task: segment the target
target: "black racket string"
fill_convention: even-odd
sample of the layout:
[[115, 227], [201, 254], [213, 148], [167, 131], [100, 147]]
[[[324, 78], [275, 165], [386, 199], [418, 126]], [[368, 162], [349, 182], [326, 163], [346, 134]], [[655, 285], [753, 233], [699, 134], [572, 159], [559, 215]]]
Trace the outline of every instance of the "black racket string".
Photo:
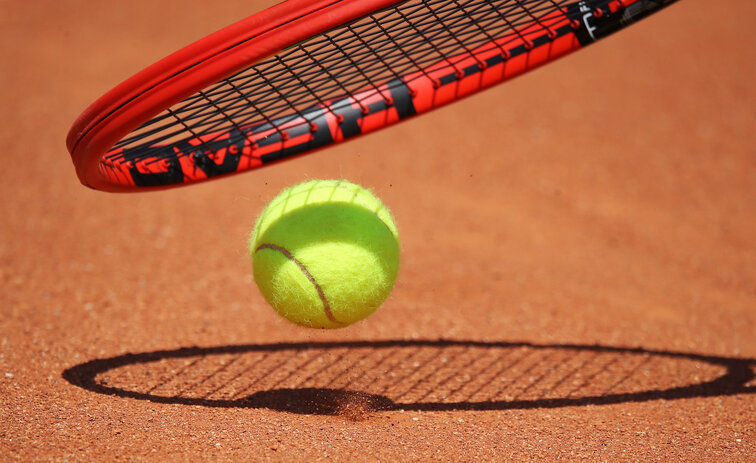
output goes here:
[[[415, 42], [407, 43], [402, 44], [399, 39], [394, 39], [390, 33], [386, 34], [388, 38], [387, 42], [394, 46], [397, 51], [402, 52], [403, 49], [406, 49], [419, 44], [427, 43], [434, 44], [427, 39], [427, 34], [425, 34], [420, 31], [421, 33], [411, 35], [415, 38]], [[389, 58], [398, 56], [406, 61], [410, 61], [415, 68], [420, 67], [420, 61], [416, 60], [412, 60], [412, 56], [401, 53], [394, 53], [394, 56], [387, 54]], [[343, 46], [339, 51], [340, 56], [349, 56], [352, 54]], [[383, 24], [384, 21], [376, 21], [376, 25], [379, 29], [383, 28], [385, 32], [390, 32]], [[425, 61], [434, 61], [445, 56], [442, 54], [436, 53], [432, 60], [422, 60]], [[323, 82], [328, 82], [330, 79], [320, 77]], [[396, 68], [396, 65], [389, 67], [389, 69]], [[317, 84], [317, 75], [311, 76], [315, 78]], [[306, 65], [311, 69], [310, 62]], [[289, 66], [293, 69], [296, 69], [296, 66]], [[285, 86], [288, 84], [284, 83], [281, 85]], [[294, 97], [299, 96], [294, 93]], [[332, 89], [324, 89], [329, 91]], [[360, 81], [360, 86], [363, 84]], [[400, 71], [404, 72], [405, 70]]]
[[[212, 118], [218, 114], [219, 109], [217, 102], [215, 105], [211, 105], [210, 112], [205, 107], [195, 112], [195, 114], [189, 117], [184, 117], [183, 120], [186, 121], [199, 117], [203, 117], [203, 119], [198, 123], [193, 124], [197, 126], [207, 125], [208, 120], [212, 121]], [[276, 76], [272, 79], [267, 79], [264, 81], [268, 88], [275, 90], [278, 95], [284, 98], [277, 98], [278, 101], [282, 101], [291, 109], [295, 109], [294, 113], [291, 117], [291, 119], [298, 117], [303, 119], [303, 116], [294, 106], [291, 102], [291, 97], [287, 98], [281, 93], [280, 88], [283, 87], [285, 88], [285, 84], [279, 86], [271, 85], [271, 80], [274, 80]], [[214, 131], [222, 130], [223, 118], [227, 121], [240, 115], [236, 114], [230, 115], [226, 113], [221, 119], [208, 127], [205, 128], [205, 132], [213, 133]], [[401, 51], [407, 47], [396, 46], [397, 44], [396, 40], [392, 40], [392, 37], [389, 31], [387, 31], [385, 27], [382, 27], [382, 32], [394, 43], [396, 50]], [[414, 37], [420, 36], [421, 40], [433, 46], [433, 42], [424, 34], [418, 34]], [[305, 94], [309, 93], [318, 95], [316, 92], [306, 87], [299, 87], [301, 93]], [[148, 158], [164, 147], [158, 146], [151, 152], [144, 153]], [[450, 27], [446, 24], [442, 23], [441, 25], [446, 27], [438, 28], [439, 31], [449, 33]], [[435, 48], [435, 54], [431, 57], [435, 61], [443, 55]], [[173, 110], [168, 115], [176, 119], [179, 119], [178, 111]], [[406, 23], [410, 22], [409, 16], [407, 14], [403, 15], [400, 14], [401, 19]], [[338, 51], [341, 56], [350, 56], [347, 51], [340, 48]], [[293, 74], [293, 70], [297, 64], [295, 61], [295, 65], [291, 66], [287, 69], [289, 75]], [[213, 93], [209, 91], [203, 92], [203, 98], [209, 98]], [[196, 132], [192, 134], [194, 138], [204, 143], [203, 139], [196, 136]], [[174, 133], [169, 133], [163, 136], [163, 139], [174, 136]], [[420, 32], [417, 26], [415, 26], [411, 29], [415, 32]], [[413, 62], [414, 67], [421, 67], [417, 62]], [[405, 54], [400, 54], [397, 56], [411, 58]], [[243, 90], [243, 86], [241, 89], [238, 85], [235, 90], [236, 91]], [[427, 8], [427, 1], [420, 4]], [[247, 92], [245, 100], [249, 100], [249, 92]], [[380, 28], [381, 23], [374, 19], [374, 20]], [[258, 74], [263, 75], [265, 74], [258, 69]], [[249, 117], [249, 114], [242, 114], [242, 117]], [[517, 5], [522, 8], [522, 4], [519, 1]], [[279, 62], [282, 61], [281, 57], [276, 57]], [[153, 140], [152, 143], [158, 142], [163, 140]], [[278, 129], [280, 134], [280, 128], [276, 127], [275, 123], [273, 127]], [[491, 4], [490, 0], [482, 3]], [[226, 79], [226, 81], [231, 82], [234, 80], [232, 79]], [[469, 13], [463, 16], [465, 17], [469, 17]], [[506, 25], [512, 27], [511, 22]], [[279, 76], [286, 73], [278, 73]], [[241, 106], [242, 110], [244, 110], [245, 106]], [[309, 61], [308, 65], [312, 63], [312, 60]], [[438, 18], [437, 14], [433, 18]], [[270, 115], [266, 119], [270, 120]], [[302, 48], [301, 44], [298, 48]], [[299, 60], [300, 64], [303, 60]], [[283, 121], [284, 125], [287, 121]], [[309, 54], [310, 58], [313, 55]], [[195, 100], [198, 98], [191, 98]], [[256, 110], [260, 113], [259, 109]], [[412, 42], [410, 45], [414, 45]], [[322, 100], [320, 102], [322, 105]]]
[[[268, 124], [278, 132], [280, 139], [286, 140], [286, 133], [280, 130], [281, 125], [271, 123], [270, 117], [265, 114], [265, 112], [261, 111], [252, 104], [248, 104], [250, 103], [248, 96], [244, 94], [244, 99], [250, 107], [254, 108], [260, 116], [264, 118]], [[152, 160], [147, 163], [149, 164], [156, 162], [166, 162], [158, 156], [154, 156], [165, 148], [162, 146], [157, 146], [149, 151], [143, 153], [141, 157], [148, 158], [152, 157]], [[298, 117], [301, 119], [306, 119], [302, 113], [293, 106], [289, 98], [282, 98], [286, 103], [296, 114], [291, 117], [290, 119]], [[195, 140], [199, 140], [200, 144], [202, 144], [209, 154], [211, 157], [213, 152], [213, 151], [207, 144], [203, 138], [197, 136], [198, 134], [193, 131], [189, 131], [193, 136]], [[232, 123], [237, 131], [237, 133], [241, 133], [243, 139], [244, 135], [243, 132], [239, 130], [239, 127], [232, 121], [230, 116], [224, 113], [223, 119]], [[234, 154], [238, 152], [238, 149], [233, 149], [238, 147], [232, 143], [228, 146], [230, 151]], [[192, 150], [187, 154], [192, 155], [196, 155], [201, 152], [201, 150], [195, 151], [192, 146]], [[211, 126], [210, 133], [220, 129], [216, 127]], [[180, 152], [177, 156], [187, 156], [186, 152]], [[217, 104], [213, 104], [213, 109], [220, 110], [217, 106]], [[310, 124], [313, 131], [315, 130], [316, 124]], [[169, 116], [175, 117], [178, 119], [173, 111]], [[203, 97], [207, 99], [207, 95], [203, 93]], [[346, 56], [350, 54], [341, 52]], [[233, 89], [238, 93], [239, 93], [238, 89]], [[500, 44], [495, 44], [500, 48]], [[439, 58], [437, 55], [433, 58]], [[170, 133], [168, 137], [173, 136]], [[284, 125], [287, 121], [283, 121]], [[207, 142], [211, 142], [214, 140], [210, 140]], [[343, 91], [343, 86], [341, 85], [342, 89]], [[211, 117], [214, 114], [210, 114]], [[184, 126], [183, 122], [181, 125]]]
[[[228, 115], [227, 114], [224, 118], [227, 120], [231, 118]], [[285, 99], [291, 108], [291, 104], [290, 101], [287, 101], [290, 99]], [[217, 109], [217, 104], [213, 106], [215, 110], [216, 109]], [[203, 92], [206, 98], [207, 96], [207, 92]], [[298, 113], [299, 117], [302, 117], [301, 113]], [[349, 56], [347, 53], [343, 53], [344, 55]], [[343, 85], [339, 84], [342, 88], [343, 90]], [[174, 116], [175, 112], [174, 113], [170, 115], [173, 116]], [[423, 38], [427, 41], [428, 41], [427, 38]], [[269, 120], [269, 116], [267, 119]], [[279, 129], [278, 129], [279, 131], [281, 130]], [[313, 93], [315, 92], [310, 92]], [[296, 109], [295, 107], [294, 109]], [[247, 99], [248, 101], [248, 98]], [[259, 113], [259, 110], [258, 111]], [[264, 116], [264, 113], [263, 114]], [[275, 128], [275, 125], [274, 126]]]
[[[320, 56], [318, 61], [322, 64], [331, 65], [330, 61], [333, 61], [332, 56], [336, 54], [336, 58], [342, 62], [342, 66], [346, 65], [353, 66], [352, 63], [345, 63], [342, 57], [349, 57], [352, 62], [360, 55], [360, 51], [359, 46], [347, 44], [331, 50], [331, 56]], [[316, 66], [313, 66], [312, 60], [306, 60], [302, 59], [297, 63], [290, 64], [289, 66], [293, 71], [297, 71], [305, 78], [314, 77], [316, 81], [321, 80], [326, 82], [331, 80], [322, 76], [317, 70]], [[280, 88], [285, 89], [290, 88], [296, 89], [300, 86], [290, 78], [279, 83], [276, 78], [271, 78], [270, 80], [276, 83]], [[380, 27], [373, 27], [377, 30], [371, 33], [368, 29], [363, 35], [369, 40], [374, 39], [376, 34], [385, 34], [384, 30], [392, 31], [390, 26], [381, 26], [385, 29], [380, 31]], [[423, 43], [423, 37], [416, 36], [414, 42], [403, 42], [404, 48], [409, 48]], [[380, 26], [384, 23], [387, 23], [392, 19], [378, 18], [373, 17]], [[249, 93], [254, 93], [258, 92], [259, 88], [249, 88]], [[226, 80], [232, 82], [238, 79], [234, 76]], [[219, 92], [208, 91], [207, 94], [212, 97], [215, 93]], [[192, 105], [188, 105], [184, 108], [187, 110], [193, 110]], [[188, 102], [197, 100], [196, 96], [186, 100]], [[402, 48], [397, 46], [396, 52], [402, 52]], [[326, 40], [332, 39], [331, 35], [326, 34]], [[307, 94], [307, 90], [301, 90], [301, 94]], [[293, 98], [294, 97], [300, 96], [295, 93], [292, 93]], [[479, 2], [482, 4], [491, 3], [487, 1], [485, 2]], [[395, 40], [394, 45], [401, 41]], [[240, 89], [247, 89], [245, 85]], [[271, 92], [265, 91], [263, 95]], [[276, 110], [277, 108], [274, 107], [270, 109]], [[154, 121], [160, 120], [157, 117]], [[367, 52], [363, 52], [363, 54], [368, 54]], [[197, 114], [196, 116], [201, 116], [201, 114]], [[423, 15], [430, 17], [428, 14]], [[326, 52], [329, 50], [321, 50]], [[370, 65], [374, 63], [366, 63]], [[300, 46], [299, 49], [304, 48]], [[391, 52], [391, 50], [386, 51]], [[243, 78], [243, 73], [241, 73]]]
[[[256, 100], [258, 105], [268, 103], [272, 100], [273, 103], [281, 102], [290, 109], [292, 105], [291, 100], [308, 95], [308, 90], [300, 86], [296, 83], [291, 84], [295, 79], [289, 79], [279, 82], [282, 75], [287, 76], [279, 71], [278, 75], [269, 76], [266, 80], [258, 84], [256, 88], [250, 88], [250, 85], [243, 82], [239, 85], [235, 85], [238, 91], [244, 91], [248, 99], [250, 94], [260, 93], [262, 97]], [[185, 100], [190, 103], [173, 113], [179, 113], [192, 110], [198, 108], [194, 113], [184, 117], [185, 120], [189, 120], [202, 118], [197, 125], [202, 125], [211, 117], [215, 115], [212, 111], [208, 111], [207, 105], [195, 103], [201, 99], [196, 97]], [[299, 60], [299, 63], [294, 63], [289, 67], [293, 70], [299, 70], [302, 66], [303, 62], [305, 67], [302, 74], [306, 78], [312, 77], [307, 74], [307, 70], [312, 68], [312, 61], [304, 62], [304, 60]], [[340, 56], [351, 56], [356, 54], [357, 50], [349, 50], [345, 45], [336, 49], [332, 50], [331, 54], [337, 54]], [[266, 66], [262, 64], [256, 67], [260, 75], [265, 76], [265, 75], [276, 71], [276, 66]], [[157, 117], [144, 126], [152, 124], [168, 117], [173, 117], [173, 114], [166, 114], [162, 117]], [[211, 90], [204, 92], [209, 97], [213, 97], [220, 92]], [[159, 142], [174, 135], [172, 132], [164, 135], [163, 139], [153, 140], [153, 142]], [[225, 82], [232, 84], [238, 79], [232, 77], [222, 82], [221, 85]], [[288, 98], [280, 93], [283, 91], [288, 90], [292, 88]], [[152, 133], [137, 134], [136, 139], [151, 135]], [[132, 140], [127, 138], [122, 141], [119, 145], [123, 145], [128, 144]], [[402, 48], [394, 41], [395, 50], [401, 52]], [[269, 108], [272, 111], [277, 111], [281, 108], [273, 106]], [[417, 43], [406, 43], [405, 47], [413, 46]], [[162, 130], [162, 126], [152, 131], [154, 133]], [[249, 117], [247, 113], [239, 115], [243, 117]], [[221, 100], [229, 97], [227, 96], [221, 96]], [[386, 67], [393, 70], [395, 66]], [[238, 109], [231, 106], [229, 110]], [[325, 56], [323, 59], [328, 60], [329, 56]], [[293, 118], [300, 115], [294, 113]], [[370, 39], [375, 38], [365, 34]], [[259, 92], [261, 86], [264, 92]], [[244, 75], [245, 81], [250, 82]], [[385, 28], [381, 32], [385, 34]], [[246, 109], [242, 105], [241, 110]], [[393, 57], [389, 54], [388, 59]], [[412, 64], [419, 66], [416, 62]], [[329, 34], [328, 38], [333, 39]], [[359, 66], [355, 69], [362, 69]], [[391, 35], [389, 35], [389, 40], [391, 40]], [[380, 22], [376, 21], [380, 26]], [[227, 94], [224, 90], [223, 94]]]
[[[408, 0], [322, 34], [255, 64], [201, 91], [157, 115], [118, 142], [102, 160], [107, 167], [126, 162], [161, 162], [166, 150], [174, 157], [190, 155], [170, 148], [178, 144], [196, 140], [195, 150], [213, 152], [211, 142], [228, 137], [231, 131], [238, 133], [241, 143], [254, 126], [254, 132], [270, 131], [276, 134], [281, 142], [286, 140], [285, 130], [300, 123], [309, 124], [311, 132], [317, 129], [306, 115], [314, 109], [333, 110], [325, 103], [350, 96], [362, 108], [365, 99], [378, 95], [386, 101], [386, 90], [380, 90], [389, 82], [414, 73], [429, 78], [427, 67], [445, 61], [454, 66], [451, 58], [464, 59], [476, 56], [472, 51], [483, 44], [506, 52], [506, 43], [523, 39], [520, 29], [536, 25], [551, 37], [553, 33], [543, 18], [563, 9], [569, 0]], [[592, 9], [592, 3], [586, 0], [586, 5]]]

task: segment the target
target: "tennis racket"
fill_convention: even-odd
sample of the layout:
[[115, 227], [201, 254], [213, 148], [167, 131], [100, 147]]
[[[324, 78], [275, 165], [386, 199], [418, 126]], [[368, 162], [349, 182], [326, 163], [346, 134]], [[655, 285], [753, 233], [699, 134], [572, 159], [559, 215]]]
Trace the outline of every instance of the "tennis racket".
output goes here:
[[105, 191], [140, 191], [184, 185], [257, 168], [308, 153], [377, 130], [460, 99], [552, 61], [607, 36], [671, 4], [671, 0], [288, 0], [217, 32], [165, 58], [122, 83], [95, 102], [75, 122], [66, 139], [79, 178], [84, 185]]

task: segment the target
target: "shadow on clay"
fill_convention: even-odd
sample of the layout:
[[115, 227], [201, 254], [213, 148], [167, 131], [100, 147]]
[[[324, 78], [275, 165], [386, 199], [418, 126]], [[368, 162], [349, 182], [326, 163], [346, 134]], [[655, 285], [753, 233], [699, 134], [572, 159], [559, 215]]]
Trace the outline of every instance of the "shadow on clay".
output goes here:
[[369, 412], [401, 410], [445, 411], [454, 410], [502, 410], [597, 405], [756, 393], [755, 373], [756, 360], [612, 346], [447, 340], [387, 340], [382, 341], [257, 344], [202, 348], [196, 347], [131, 354], [94, 360], [71, 367], [63, 372], [63, 378], [72, 384], [94, 392], [155, 402], [213, 407], [260, 408], [300, 414], [348, 416], [357, 419]]

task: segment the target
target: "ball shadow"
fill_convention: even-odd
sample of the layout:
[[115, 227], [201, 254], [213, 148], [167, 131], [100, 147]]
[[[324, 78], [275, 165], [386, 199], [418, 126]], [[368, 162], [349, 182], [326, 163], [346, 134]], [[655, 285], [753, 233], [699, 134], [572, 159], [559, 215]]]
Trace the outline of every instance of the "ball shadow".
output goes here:
[[299, 389], [277, 389], [257, 392], [240, 400], [246, 407], [263, 408], [299, 414], [330, 415], [355, 415], [377, 411], [396, 409], [396, 404], [386, 397], [361, 392], [320, 388], [301, 388]]

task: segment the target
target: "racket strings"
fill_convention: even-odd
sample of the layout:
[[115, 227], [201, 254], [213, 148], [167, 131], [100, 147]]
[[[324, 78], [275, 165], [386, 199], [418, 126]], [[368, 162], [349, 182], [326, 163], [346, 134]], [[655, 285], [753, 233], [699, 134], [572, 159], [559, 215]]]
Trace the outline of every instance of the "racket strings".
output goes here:
[[523, 9], [534, 22], [536, 24], [546, 31], [549, 38], [554, 39], [556, 35], [554, 31], [543, 23], [542, 20], [537, 17], [537, 15], [533, 14], [527, 7], [523, 6]]
[[[284, 99], [284, 101], [286, 101], [289, 107], [292, 107], [291, 102], [290, 104], [289, 99]], [[308, 86], [304, 86], [304, 89], [311, 92], [312, 93], [316, 93], [312, 91], [313, 90], [306, 87]], [[438, 47], [434, 47], [434, 48], [437, 54], [439, 52]], [[198, 117], [202, 117], [202, 114], [198, 112], [196, 115]], [[226, 115], [225, 114], [224, 119], [228, 120], [230, 116]], [[344, 86], [340, 84], [339, 83], [339, 88], [340, 86], [342, 90], [344, 90]], [[213, 105], [213, 109], [218, 109], [217, 104], [215, 105]], [[423, 35], [424, 40], [429, 41], [427, 37]], [[287, 67], [288, 69], [286, 70], [291, 71], [291, 67]], [[302, 116], [302, 115], [296, 111], [300, 117]], [[265, 82], [269, 85], [271, 84], [269, 82]], [[255, 108], [254, 109], [258, 111], [260, 110], [256, 108]], [[417, 28], [413, 28], [416, 30], [417, 30]], [[414, 63], [412, 63], [416, 65], [418, 64]], [[365, 73], [360, 73], [363, 74]], [[238, 93], [238, 88], [237, 91]], [[295, 109], [297, 108], [292, 108]], [[270, 118], [265, 118], [268, 119]]]
[[[296, 66], [288, 66], [293, 70], [295, 67]], [[198, 114], [198, 116], [201, 116], [201, 114]], [[426, 40], [427, 42], [427, 39]], [[209, 92], [208, 93], [209, 95]]]
[[[339, 48], [331, 51], [330, 55], [338, 55], [337, 58], [348, 57], [349, 66], [353, 66], [357, 63], [355, 60], [360, 58], [361, 51], [359, 50], [359, 46], [351, 45], [353, 46], [339, 46]], [[300, 63], [294, 63], [289, 65], [289, 68], [293, 71], [299, 72], [304, 77], [310, 77], [310, 74], [314, 74], [315, 80], [321, 74], [311, 65], [312, 61], [308, 61], [300, 60]], [[396, 39], [390, 44], [395, 46], [395, 51], [388, 50], [387, 57], [388, 59], [398, 57], [407, 59], [404, 54], [399, 54], [402, 50], [402, 45]], [[408, 48], [420, 45], [427, 40], [422, 37], [416, 36], [413, 35], [414, 40], [410, 42], [405, 42], [403, 45], [404, 48]], [[293, 84], [291, 81], [278, 83], [276, 79], [269, 79], [273, 82], [277, 84], [283, 89], [291, 87], [297, 88], [298, 86], [295, 81]], [[333, 60], [330, 56], [322, 56], [319, 58], [319, 62], [322, 66], [326, 64], [330, 65]], [[392, 32], [385, 26], [381, 26], [382, 23], [381, 18], [374, 18], [379, 27], [383, 27], [384, 34], [387, 32]], [[363, 67], [378, 64], [374, 62], [363, 63], [363, 66], [357, 66], [355, 69], [362, 71]], [[242, 85], [241, 90], [247, 90], [251, 93], [255, 92], [256, 88], [252, 88]], [[334, 68], [344, 65], [342, 60], [339, 64], [334, 65]], [[393, 69], [393, 68], [383, 62], [387, 69]], [[226, 81], [232, 82], [238, 79], [231, 78]], [[208, 96], [213, 96], [213, 92], [207, 92]], [[329, 42], [334, 39], [332, 37], [328, 36]], [[305, 69], [300, 69], [302, 65], [307, 66]], [[359, 34], [354, 34], [358, 37], [363, 37]], [[376, 55], [376, 52], [372, 51], [372, 55]], [[419, 63], [415, 61], [414, 65], [419, 65]], [[191, 107], [187, 105], [186, 109], [191, 109]], [[368, 52], [366, 51], [361, 54], [368, 54]], [[394, 78], [398, 75], [394, 72]], [[366, 40], [365, 44], [370, 44]], [[319, 79], [323, 79], [322, 74]], [[380, 56], [380, 52], [376, 56]], [[292, 96], [296, 97], [299, 95], [294, 95]], [[384, 45], [382, 48], [386, 48]]]
[[[307, 89], [303, 88], [296, 82], [288, 81], [290, 82], [285, 82], [278, 86], [270, 84], [272, 83], [274, 84], [277, 79], [267, 79], [262, 82], [270, 88], [277, 89], [280, 87], [285, 90], [289, 87], [292, 87], [300, 89], [299, 93], [304, 94], [311, 93]], [[206, 115], [201, 112], [197, 112], [189, 115], [185, 118], [192, 119], [196, 117], [201, 118]], [[295, 63], [287, 67], [292, 71], [296, 70], [301, 64], [299, 64], [304, 60], [300, 60], [299, 59], [300, 63]], [[384, 26], [381, 26], [381, 23], [376, 19], [377, 23], [385, 34], [390, 33]], [[399, 45], [396, 40], [393, 40], [393, 44], [396, 46], [396, 50], [401, 51], [403, 50]], [[214, 108], [207, 108], [206, 114], [212, 114]], [[409, 18], [406, 14], [401, 18], [403, 18], [405, 22], [409, 22]], [[423, 35], [419, 37], [423, 39], [427, 44], [428, 42], [427, 36]], [[292, 99], [299, 97], [300, 95], [295, 94], [291, 95]], [[413, 46], [418, 45], [415, 43], [409, 43], [405, 46]], [[213, 92], [205, 92], [205, 95], [212, 96]], [[421, 66], [416, 60], [413, 64], [416, 66]], [[192, 106], [188, 105], [183, 109], [192, 109]], [[292, 107], [289, 102], [286, 106]], [[280, 108], [270, 108], [270, 109], [277, 110]], [[205, 122], [204, 118], [199, 125]], [[246, 90], [243, 86], [240, 90]], [[277, 97], [275, 101], [281, 101]], [[279, 75], [273, 77], [278, 77], [282, 74], [280, 72]], [[414, 29], [415, 30], [419, 29], [416, 26]], [[233, 79], [228, 79], [228, 81], [233, 81]], [[232, 106], [228, 109], [234, 109]], [[389, 34], [390, 41], [392, 38]], [[310, 65], [311, 61], [306, 64]], [[440, 29], [441, 31], [445, 31], [444, 29]], [[399, 55], [400, 57], [404, 57], [403, 55]], [[125, 143], [129, 140], [124, 140]], [[193, 99], [197, 100], [197, 98], [193, 98]], [[486, 3], [491, 3], [489, 2], [483, 2]], [[303, 76], [307, 77], [306, 74]]]
[[[392, 97], [386, 95], [380, 90], [379, 85], [366, 71], [363, 67], [358, 65], [348, 53], [343, 54], [350, 63], [370, 85], [374, 91], [380, 94], [387, 106], [391, 106], [393, 103]], [[361, 42], [365, 49], [370, 51], [379, 63], [388, 68], [384, 60], [370, 47], [369, 43], [366, 42], [348, 26], [348, 28], [356, 40]], [[329, 36], [329, 41], [334, 48], [343, 52], [343, 49]], [[399, 75], [394, 72], [394, 76], [398, 79]]]
[[244, 102], [257, 113], [261, 115], [267, 124], [274, 128], [282, 139], [285, 137], [285, 133], [277, 126], [275, 124], [266, 113], [260, 110], [254, 102], [250, 100], [248, 96], [242, 91], [235, 86], [232, 82], [228, 82], [228, 85], [234, 89], [235, 93], [239, 95]]
[[[457, 67], [455, 63], [448, 58], [440, 49], [436, 42], [418, 27], [409, 20], [400, 12], [399, 13], [424, 42], [428, 44], [431, 48], [433, 53], [437, 54], [442, 60], [447, 62], [451, 67], [455, 69], [455, 74], [460, 75], [463, 71]], [[434, 87], [440, 86], [440, 82], [436, 79], [429, 76], [427, 72], [423, 69], [423, 73], [433, 82]], [[437, 17], [435, 13], [432, 9], [429, 9], [430, 13], [436, 17]], [[411, 55], [407, 54], [407, 58], [410, 59]], [[437, 22], [442, 23], [442, 20]]]
[[[393, 102], [385, 84], [400, 79], [409, 84], [408, 77], [431, 79], [429, 68], [442, 64], [451, 66], [459, 75], [461, 62], [475, 56], [481, 49], [498, 50], [506, 60], [512, 44], [529, 43], [536, 25], [540, 33], [553, 34], [548, 19], [563, 8], [568, 0], [410, 0], [372, 14], [301, 43], [253, 65], [201, 91], [159, 114], [119, 141], [103, 159], [106, 166], [127, 162], [143, 162], [146, 166], [166, 156], [187, 156], [187, 150], [174, 148], [179, 144], [190, 145], [194, 152], [201, 151], [214, 152], [212, 142], [235, 136], [233, 142], [244, 142], [245, 132], [267, 130], [280, 141], [286, 141], [286, 127], [302, 122], [312, 131], [318, 130], [313, 121], [319, 112], [333, 111], [331, 102], [341, 98], [352, 98], [363, 112], [367, 110], [365, 99], [378, 95], [388, 104]], [[486, 64], [476, 58], [479, 68]]]

